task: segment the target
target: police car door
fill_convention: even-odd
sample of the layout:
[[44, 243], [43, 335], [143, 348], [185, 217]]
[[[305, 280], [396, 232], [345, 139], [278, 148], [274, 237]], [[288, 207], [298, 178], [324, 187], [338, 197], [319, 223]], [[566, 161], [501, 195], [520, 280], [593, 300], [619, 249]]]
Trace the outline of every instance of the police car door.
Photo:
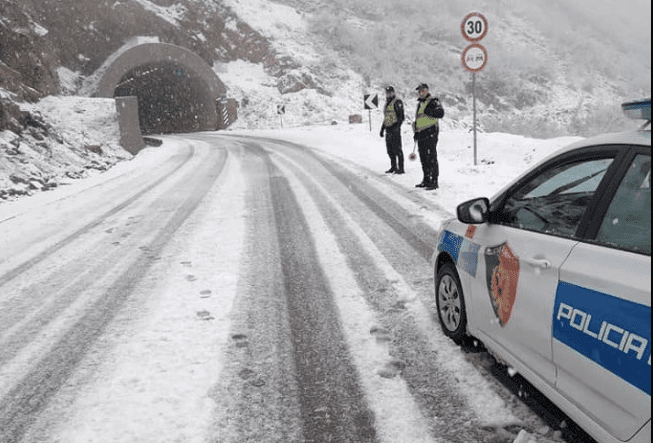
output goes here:
[[564, 155], [548, 162], [521, 180], [493, 204], [491, 222], [478, 227], [473, 241], [485, 246], [479, 257], [480, 266], [474, 284], [474, 309], [478, 314], [481, 339], [490, 347], [510, 356], [509, 362], [525, 375], [537, 374], [540, 380], [529, 377], [536, 386], [541, 379], [552, 388], [555, 384], [556, 370], [553, 362], [551, 320], [560, 268], [577, 242], [576, 232], [599, 184], [613, 160], [614, 155], [610, 154], [583, 151]]
[[553, 317], [554, 359], [558, 368], [558, 389], [588, 415], [596, 420], [615, 437], [622, 441], [629, 440], [651, 417], [651, 194], [650, 179], [651, 167], [650, 148], [633, 148], [614, 181], [614, 186], [606, 192], [606, 201], [592, 216], [586, 235], [590, 239], [576, 246], [562, 268]]

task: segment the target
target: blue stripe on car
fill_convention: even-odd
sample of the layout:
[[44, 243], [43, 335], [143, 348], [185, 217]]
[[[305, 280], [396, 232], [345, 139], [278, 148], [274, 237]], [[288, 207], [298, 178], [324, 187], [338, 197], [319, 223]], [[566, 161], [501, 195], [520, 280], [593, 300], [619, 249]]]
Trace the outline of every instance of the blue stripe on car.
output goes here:
[[476, 277], [476, 275], [480, 245], [473, 243], [466, 239], [463, 239], [463, 245], [460, 254], [458, 264], [461, 268], [470, 274], [474, 277]]
[[448, 253], [452, 256], [453, 261], [457, 263], [460, 250], [462, 243], [462, 237], [456, 234], [449, 231], [444, 231], [441, 236], [441, 238], [438, 247], [439, 251]]
[[462, 236], [449, 231], [443, 231], [438, 242], [438, 251], [448, 253], [456, 264], [461, 269], [475, 277], [478, 263], [478, 254], [480, 249], [480, 245], [474, 243]]
[[557, 288], [555, 306], [553, 314], [553, 337], [649, 395], [651, 394], [651, 307], [565, 282], [560, 282]]

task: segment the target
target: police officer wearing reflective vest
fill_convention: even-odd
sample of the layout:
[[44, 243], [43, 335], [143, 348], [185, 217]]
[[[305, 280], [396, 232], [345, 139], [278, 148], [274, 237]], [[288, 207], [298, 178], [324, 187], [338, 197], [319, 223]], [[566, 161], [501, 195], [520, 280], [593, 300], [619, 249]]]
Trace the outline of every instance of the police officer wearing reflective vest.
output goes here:
[[419, 96], [418, 100], [415, 120], [413, 124], [414, 138], [417, 142], [423, 174], [423, 181], [415, 186], [421, 187], [431, 190], [437, 189], [438, 185], [439, 167], [437, 157], [437, 147], [439, 132], [439, 125], [438, 120], [444, 116], [444, 110], [438, 98], [430, 96], [427, 84], [421, 83], [416, 89]]
[[401, 126], [404, 120], [404, 109], [403, 102], [396, 97], [393, 86], [388, 86], [385, 88], [386, 94], [386, 101], [384, 109], [384, 120], [380, 132], [380, 136], [383, 137], [385, 132], [385, 137], [387, 152], [391, 162], [391, 168], [384, 172], [389, 173], [404, 174], [404, 159], [402, 147], [401, 132]]

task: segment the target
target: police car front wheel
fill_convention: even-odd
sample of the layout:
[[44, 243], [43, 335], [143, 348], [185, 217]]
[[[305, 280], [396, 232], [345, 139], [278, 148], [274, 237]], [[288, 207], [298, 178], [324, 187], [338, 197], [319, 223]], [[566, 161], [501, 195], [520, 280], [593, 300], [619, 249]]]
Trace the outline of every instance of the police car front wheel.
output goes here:
[[445, 263], [438, 271], [436, 280], [435, 291], [436, 305], [438, 313], [438, 317], [444, 333], [455, 341], [460, 342], [464, 339], [466, 332], [467, 320], [466, 315], [465, 304], [460, 281], [454, 265], [450, 263]]

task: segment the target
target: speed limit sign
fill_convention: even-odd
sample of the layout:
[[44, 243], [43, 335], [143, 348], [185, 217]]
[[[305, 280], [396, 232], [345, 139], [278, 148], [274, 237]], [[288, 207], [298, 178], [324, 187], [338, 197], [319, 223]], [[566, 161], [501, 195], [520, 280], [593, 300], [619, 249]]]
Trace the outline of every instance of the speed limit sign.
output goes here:
[[488, 23], [485, 17], [481, 13], [473, 12], [465, 16], [461, 24], [461, 30], [464, 38], [471, 42], [477, 42], [484, 38], [488, 30]]

